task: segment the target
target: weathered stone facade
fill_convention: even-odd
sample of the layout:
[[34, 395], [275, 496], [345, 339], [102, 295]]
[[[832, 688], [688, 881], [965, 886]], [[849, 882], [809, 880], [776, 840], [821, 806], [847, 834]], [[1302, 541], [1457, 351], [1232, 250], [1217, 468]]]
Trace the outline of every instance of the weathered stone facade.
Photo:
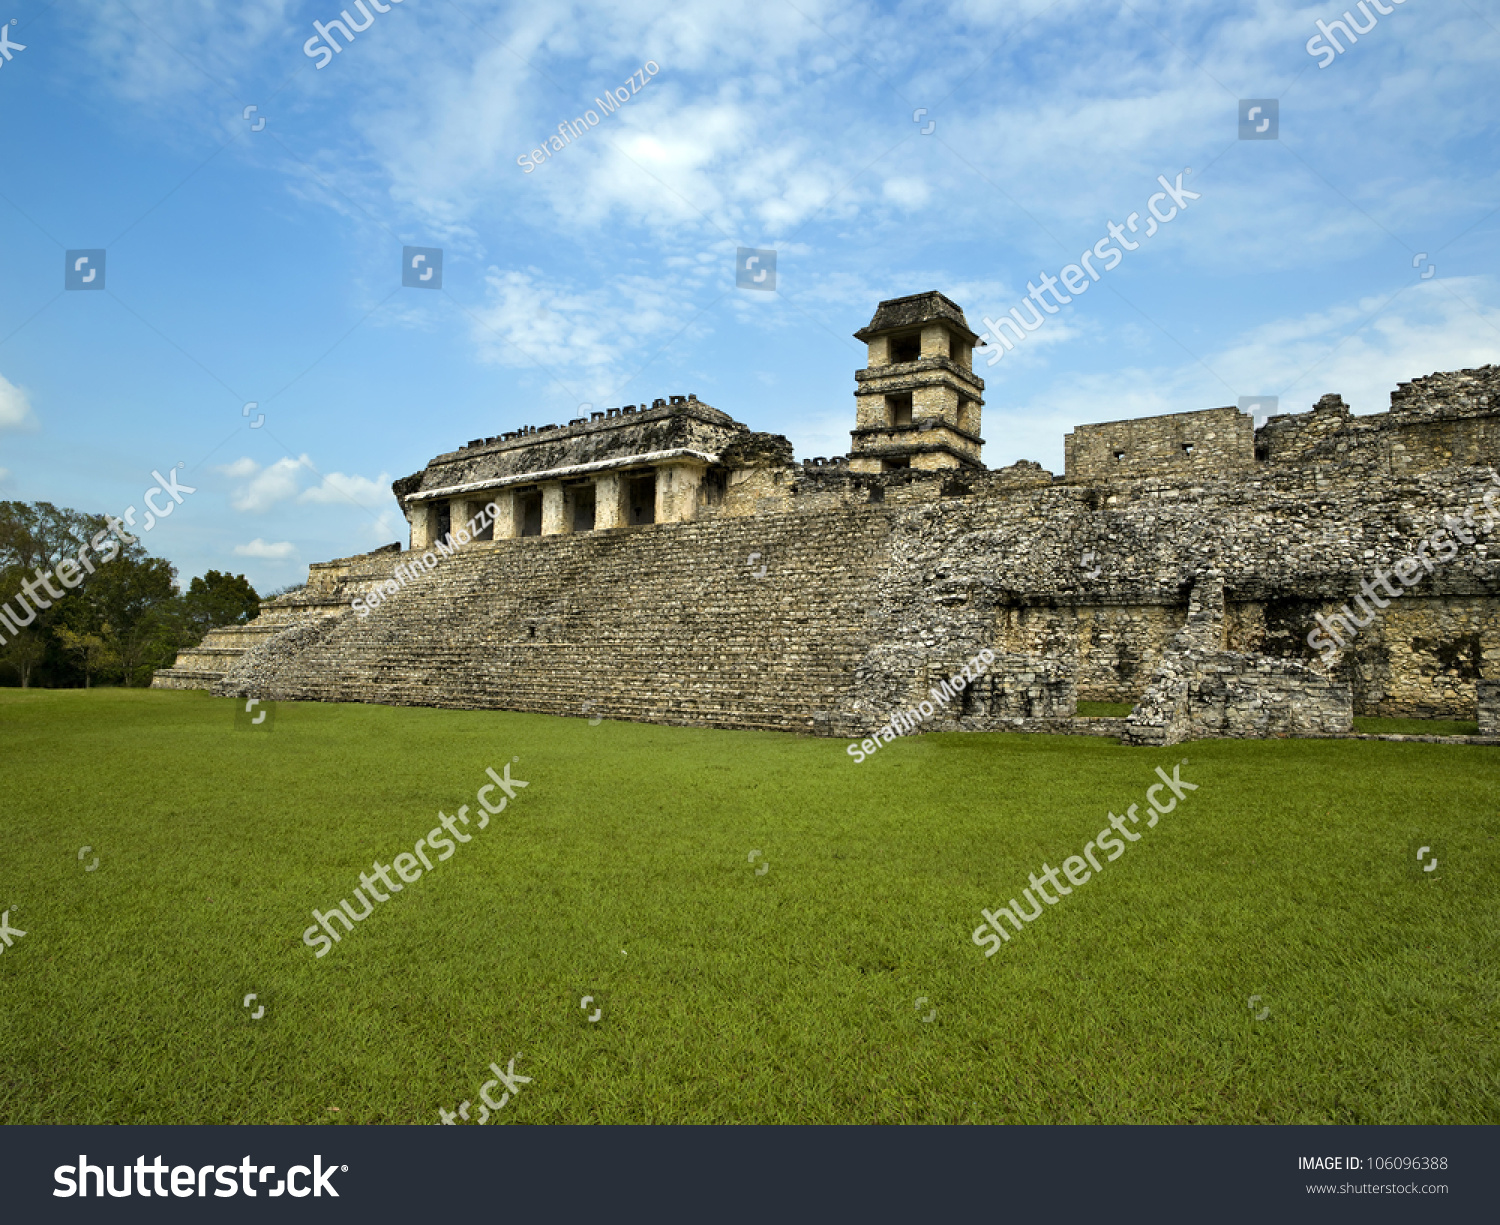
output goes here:
[[[1067, 729], [1154, 744], [1200, 735], [1338, 734], [1356, 713], [1476, 718], [1481, 680], [1500, 676], [1500, 580], [1486, 532], [1478, 532], [1325, 660], [1306, 641], [1316, 625], [1454, 517], [1484, 514], [1500, 440], [1500, 368], [1437, 374], [1397, 388], [1390, 412], [1353, 418], [1337, 395], [1255, 429], [1250, 418], [1227, 408], [1075, 429], [1063, 478], [1026, 461], [995, 472], [979, 464], [980, 392], [963, 312], [939, 294], [883, 302], [869, 328], [870, 367], [860, 372], [852, 456], [794, 462], [786, 439], [756, 432], [691, 396], [472, 442], [393, 486], [411, 525], [411, 548], [312, 566], [306, 591], [270, 603], [252, 626], [217, 631], [155, 683], [258, 696], [531, 710], [635, 719], [865, 736], [985, 647], [1002, 656], [992, 673], [929, 727]], [[500, 510], [496, 522], [361, 618], [350, 603], [378, 586], [489, 502]], [[927, 430], [894, 419], [891, 388], [904, 380], [933, 397]], [[1078, 699], [1136, 702], [1131, 720], [1070, 720]]]

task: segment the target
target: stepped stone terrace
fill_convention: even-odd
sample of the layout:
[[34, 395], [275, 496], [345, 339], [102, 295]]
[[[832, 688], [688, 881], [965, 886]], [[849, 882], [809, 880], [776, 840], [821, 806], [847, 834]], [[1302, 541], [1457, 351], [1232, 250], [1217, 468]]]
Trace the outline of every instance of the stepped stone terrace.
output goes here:
[[[952, 299], [933, 292], [883, 302], [859, 333], [869, 360], [855, 375], [850, 454], [796, 461], [787, 438], [754, 430], [689, 394], [469, 441], [392, 485], [410, 527], [409, 544], [311, 566], [306, 588], [265, 604], [259, 621], [213, 632], [153, 683], [255, 697], [492, 708], [862, 737], [925, 697], [965, 659], [988, 647], [1001, 666], [923, 724], [930, 729], [1073, 731], [1156, 745], [1199, 736], [1347, 735], [1355, 714], [1478, 719], [1492, 736], [1500, 670], [1500, 563], [1486, 527], [1458, 533], [1464, 544], [1321, 655], [1309, 635], [1360, 603], [1371, 582], [1456, 522], [1486, 514], [1500, 493], [1500, 367], [1433, 374], [1396, 387], [1388, 411], [1355, 416], [1337, 393], [1259, 426], [1233, 406], [1079, 426], [1067, 436], [1062, 476], [1024, 460], [996, 471], [982, 463], [983, 384], [971, 369], [977, 338]], [[361, 620], [350, 605], [446, 540], [449, 556]], [[1078, 701], [1129, 702], [1130, 718], [1075, 718]], [[452, 536], [491, 502], [496, 521], [453, 551]]]

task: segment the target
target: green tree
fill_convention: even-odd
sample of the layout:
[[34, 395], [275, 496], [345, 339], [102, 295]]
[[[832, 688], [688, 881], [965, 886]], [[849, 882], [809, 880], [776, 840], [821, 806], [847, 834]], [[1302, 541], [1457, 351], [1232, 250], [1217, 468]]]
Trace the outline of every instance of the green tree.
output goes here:
[[118, 656], [102, 634], [78, 633], [63, 625], [55, 627], [55, 637], [61, 648], [78, 659], [84, 671], [86, 689], [90, 687], [92, 675], [112, 665], [118, 665]]
[[[244, 623], [258, 615], [260, 599], [245, 576], [212, 571], [193, 580], [187, 593], [179, 595], [175, 569], [164, 559], [151, 557], [123, 525], [111, 532], [108, 519], [43, 502], [0, 501], [0, 603], [8, 603], [19, 621], [30, 618], [14, 640], [0, 643], [0, 659], [16, 669], [24, 687], [36, 677], [42, 683], [91, 684], [95, 676], [118, 669], [126, 685], [146, 684], [154, 668], [170, 665], [180, 649], [201, 639], [212, 627]], [[93, 570], [62, 597], [42, 594], [35, 600], [17, 602], [24, 585], [52, 572], [63, 557], [76, 557], [82, 547], [100, 537], [109, 532], [109, 544], [91, 552]], [[0, 625], [0, 639], [13, 637]]]
[[[58, 662], [68, 666], [58, 652], [52, 632], [62, 602], [42, 593], [46, 586], [37, 584], [38, 575], [48, 575], [63, 556], [72, 555], [106, 525], [102, 516], [90, 516], [45, 502], [0, 501], [0, 599], [22, 632], [14, 636], [0, 626], [0, 636], [9, 639], [0, 649], [0, 656], [15, 669], [23, 687], [28, 687], [35, 677], [48, 684]], [[25, 596], [22, 585], [30, 582], [37, 598]]]
[[193, 578], [183, 599], [188, 627], [201, 638], [215, 627], [243, 624], [255, 618], [259, 614], [260, 597], [244, 575], [233, 575], [210, 570], [204, 576]]
[[[24, 629], [13, 637], [7, 637], [4, 647], [0, 647], [0, 660], [10, 665], [18, 673], [22, 688], [29, 688], [31, 676], [37, 664], [41, 662], [46, 652], [46, 641], [42, 634], [32, 629]], [[7, 632], [0, 628], [0, 633]]]
[[177, 593], [175, 569], [167, 560], [148, 556], [138, 542], [127, 545], [118, 557], [99, 568], [83, 587], [81, 604], [86, 604], [100, 636], [117, 657], [125, 686], [149, 683], [150, 672], [157, 667], [168, 666], [187, 637]]

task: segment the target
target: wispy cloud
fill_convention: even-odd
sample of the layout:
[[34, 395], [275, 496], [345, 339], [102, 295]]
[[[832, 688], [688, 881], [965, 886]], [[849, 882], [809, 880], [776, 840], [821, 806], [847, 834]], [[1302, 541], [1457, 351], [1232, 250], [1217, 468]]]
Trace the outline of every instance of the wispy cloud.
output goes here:
[[293, 499], [301, 492], [301, 478], [312, 471], [311, 459], [305, 453], [299, 459], [283, 458], [264, 468], [247, 456], [219, 468], [225, 475], [245, 481], [231, 495], [231, 505], [237, 510], [255, 513], [265, 512], [279, 503]]
[[247, 544], [234, 545], [233, 552], [238, 556], [269, 560], [286, 560], [296, 556], [296, 548], [291, 542], [268, 542], [258, 537]]
[[0, 430], [23, 430], [36, 429], [37, 423], [29, 399], [25, 391], [0, 375]]
[[374, 479], [334, 472], [326, 475], [319, 484], [303, 490], [298, 496], [298, 501], [303, 503], [352, 504], [368, 508], [377, 508], [392, 499], [391, 478], [384, 472]]

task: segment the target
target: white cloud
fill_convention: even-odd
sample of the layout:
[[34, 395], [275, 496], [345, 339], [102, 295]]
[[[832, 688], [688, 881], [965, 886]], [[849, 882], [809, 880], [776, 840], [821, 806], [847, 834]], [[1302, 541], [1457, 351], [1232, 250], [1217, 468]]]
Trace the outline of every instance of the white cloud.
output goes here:
[[311, 471], [312, 465], [309, 457], [304, 453], [299, 459], [284, 458], [263, 469], [251, 459], [244, 458], [219, 468], [224, 474], [239, 479], [250, 478], [232, 494], [231, 503], [237, 511], [263, 512], [280, 502], [295, 498], [300, 491], [299, 476], [304, 470]]
[[305, 503], [328, 503], [345, 504], [352, 503], [365, 507], [377, 507], [392, 498], [391, 479], [388, 474], [383, 472], [373, 480], [359, 476], [334, 472], [326, 475], [320, 484], [306, 489], [299, 495], [297, 501]]
[[[392, 500], [390, 475], [383, 472], [373, 479], [354, 474], [334, 472], [319, 475], [307, 453], [295, 459], [285, 457], [265, 467], [249, 457], [242, 457], [215, 470], [239, 482], [231, 495], [231, 504], [236, 510], [258, 513], [267, 511], [282, 503], [321, 504], [385, 511]], [[383, 539], [389, 539], [388, 515], [376, 516], [376, 523]]]
[[36, 423], [29, 400], [24, 390], [11, 383], [0, 374], [0, 430], [11, 429], [35, 429]]
[[274, 560], [282, 560], [294, 557], [296, 553], [295, 546], [289, 542], [268, 542], [258, 537], [247, 544], [236, 545], [233, 549], [234, 554], [238, 556]]

